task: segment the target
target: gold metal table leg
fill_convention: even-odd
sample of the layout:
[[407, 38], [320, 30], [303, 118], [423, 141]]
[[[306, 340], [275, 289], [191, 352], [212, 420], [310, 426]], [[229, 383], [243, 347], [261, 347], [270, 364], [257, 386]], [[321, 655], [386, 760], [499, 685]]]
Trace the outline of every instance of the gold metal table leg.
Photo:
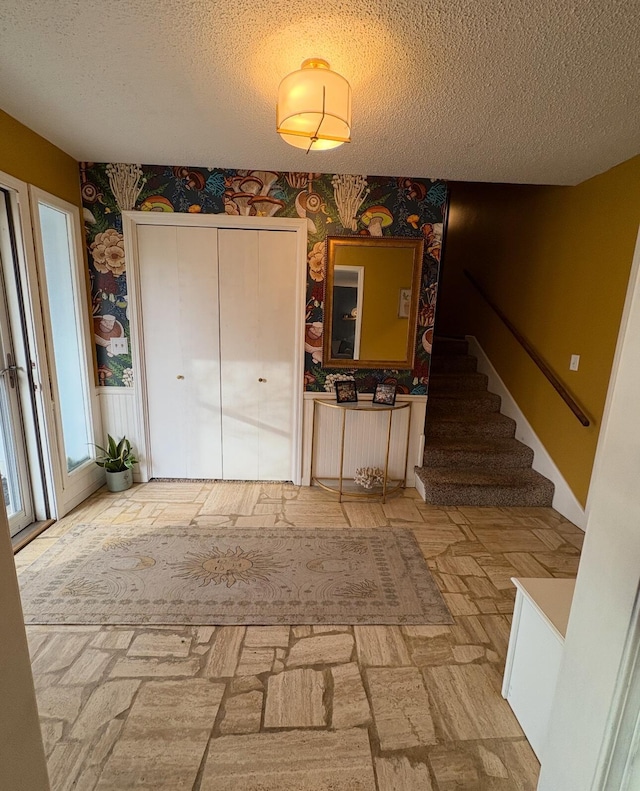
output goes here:
[[342, 503], [343, 493], [343, 478], [345, 443], [346, 415], [346, 410], [342, 410], [341, 442], [341, 455], [340, 459], [339, 482], [339, 502]]

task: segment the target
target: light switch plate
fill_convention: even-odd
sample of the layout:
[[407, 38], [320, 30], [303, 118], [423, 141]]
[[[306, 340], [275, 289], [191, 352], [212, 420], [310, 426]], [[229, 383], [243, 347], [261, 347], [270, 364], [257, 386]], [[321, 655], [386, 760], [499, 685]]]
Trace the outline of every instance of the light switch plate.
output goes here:
[[128, 352], [128, 339], [124, 336], [122, 337], [115, 337], [110, 339], [110, 351], [112, 355], [126, 355]]
[[574, 354], [571, 357], [569, 369], [572, 371], [576, 371], [579, 369], [580, 355]]

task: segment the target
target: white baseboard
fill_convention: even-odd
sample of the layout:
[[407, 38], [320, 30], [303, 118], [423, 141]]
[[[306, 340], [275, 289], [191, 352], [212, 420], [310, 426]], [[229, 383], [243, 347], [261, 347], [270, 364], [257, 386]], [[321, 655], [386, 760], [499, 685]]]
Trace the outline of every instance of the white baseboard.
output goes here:
[[475, 337], [470, 335], [466, 336], [469, 345], [469, 353], [478, 359], [478, 372], [488, 375], [488, 389], [502, 398], [501, 412], [516, 422], [515, 438], [534, 450], [533, 469], [543, 475], [555, 484], [553, 508], [583, 530], [585, 530], [587, 520], [586, 513], [557, 466], [537, 435], [484, 351]]
[[419, 476], [415, 474], [415, 487], [421, 498], [426, 501], [426, 491], [423, 483]]

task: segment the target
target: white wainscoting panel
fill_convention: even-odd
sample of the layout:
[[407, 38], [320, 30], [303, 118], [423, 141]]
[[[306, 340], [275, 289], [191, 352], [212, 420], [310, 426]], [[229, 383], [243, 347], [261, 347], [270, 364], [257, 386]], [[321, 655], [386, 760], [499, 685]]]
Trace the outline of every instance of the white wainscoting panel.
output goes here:
[[[139, 450], [142, 431], [138, 424], [135, 393], [134, 388], [130, 387], [116, 387], [102, 386], [95, 389], [100, 400], [102, 417], [103, 441], [109, 433], [117, 440], [126, 435], [132, 444], [135, 453], [140, 459]], [[135, 466], [134, 480], [141, 480], [139, 466]]]
[[[349, 412], [346, 417], [344, 478], [353, 478], [356, 466], [384, 466], [388, 426], [388, 412]], [[389, 477], [401, 478], [404, 467], [408, 417], [411, 412], [411, 424], [406, 472], [407, 478], [407, 487], [415, 487], [415, 466], [421, 464], [424, 445], [424, 430], [427, 396], [399, 395], [396, 402], [410, 401], [411, 407], [393, 412], [393, 419], [389, 460]], [[339, 472], [342, 411], [316, 406], [316, 443], [314, 465], [314, 475], [321, 477], [337, 477]], [[304, 392], [303, 442], [303, 485], [310, 485], [313, 407], [313, 400], [335, 401], [335, 394]], [[372, 401], [372, 394], [358, 394], [359, 401]]]
[[[143, 430], [138, 421], [134, 388], [102, 386], [95, 389], [101, 401], [102, 421], [104, 439], [108, 433], [118, 439], [125, 435], [129, 438], [141, 462], [134, 475], [135, 481], [144, 480], [145, 460], [139, 449], [143, 444]], [[386, 414], [374, 413], [347, 415], [347, 441], [345, 445], [345, 475], [353, 475], [356, 466], [380, 466], [384, 459], [387, 427]], [[427, 396], [400, 395], [398, 401], [411, 401], [411, 408], [394, 412], [390, 457], [390, 470], [392, 475], [400, 475], [403, 463], [408, 414], [411, 410], [411, 429], [407, 467], [407, 487], [415, 487], [414, 466], [420, 465], [424, 448], [424, 430]], [[319, 442], [316, 457], [316, 469], [320, 475], [337, 475], [339, 461], [340, 411], [319, 408], [318, 413]], [[304, 393], [303, 439], [303, 485], [310, 485], [311, 437], [313, 399], [334, 400], [335, 396], [330, 393], [308, 393]], [[371, 394], [359, 394], [359, 399], [364, 401], [373, 399]]]

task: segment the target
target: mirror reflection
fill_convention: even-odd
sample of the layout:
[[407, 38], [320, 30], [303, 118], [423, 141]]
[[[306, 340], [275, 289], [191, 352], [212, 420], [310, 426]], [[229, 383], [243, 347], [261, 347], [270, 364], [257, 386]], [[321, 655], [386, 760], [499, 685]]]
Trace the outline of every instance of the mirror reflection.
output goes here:
[[327, 270], [325, 304], [325, 365], [330, 367], [411, 368], [413, 363], [422, 256], [422, 241], [417, 239], [342, 237], [329, 237], [327, 241]]
[[364, 284], [364, 266], [347, 266], [334, 266], [333, 306], [334, 306], [331, 331], [332, 343], [332, 356], [337, 358], [360, 360], [360, 350], [362, 319], [362, 308]]

